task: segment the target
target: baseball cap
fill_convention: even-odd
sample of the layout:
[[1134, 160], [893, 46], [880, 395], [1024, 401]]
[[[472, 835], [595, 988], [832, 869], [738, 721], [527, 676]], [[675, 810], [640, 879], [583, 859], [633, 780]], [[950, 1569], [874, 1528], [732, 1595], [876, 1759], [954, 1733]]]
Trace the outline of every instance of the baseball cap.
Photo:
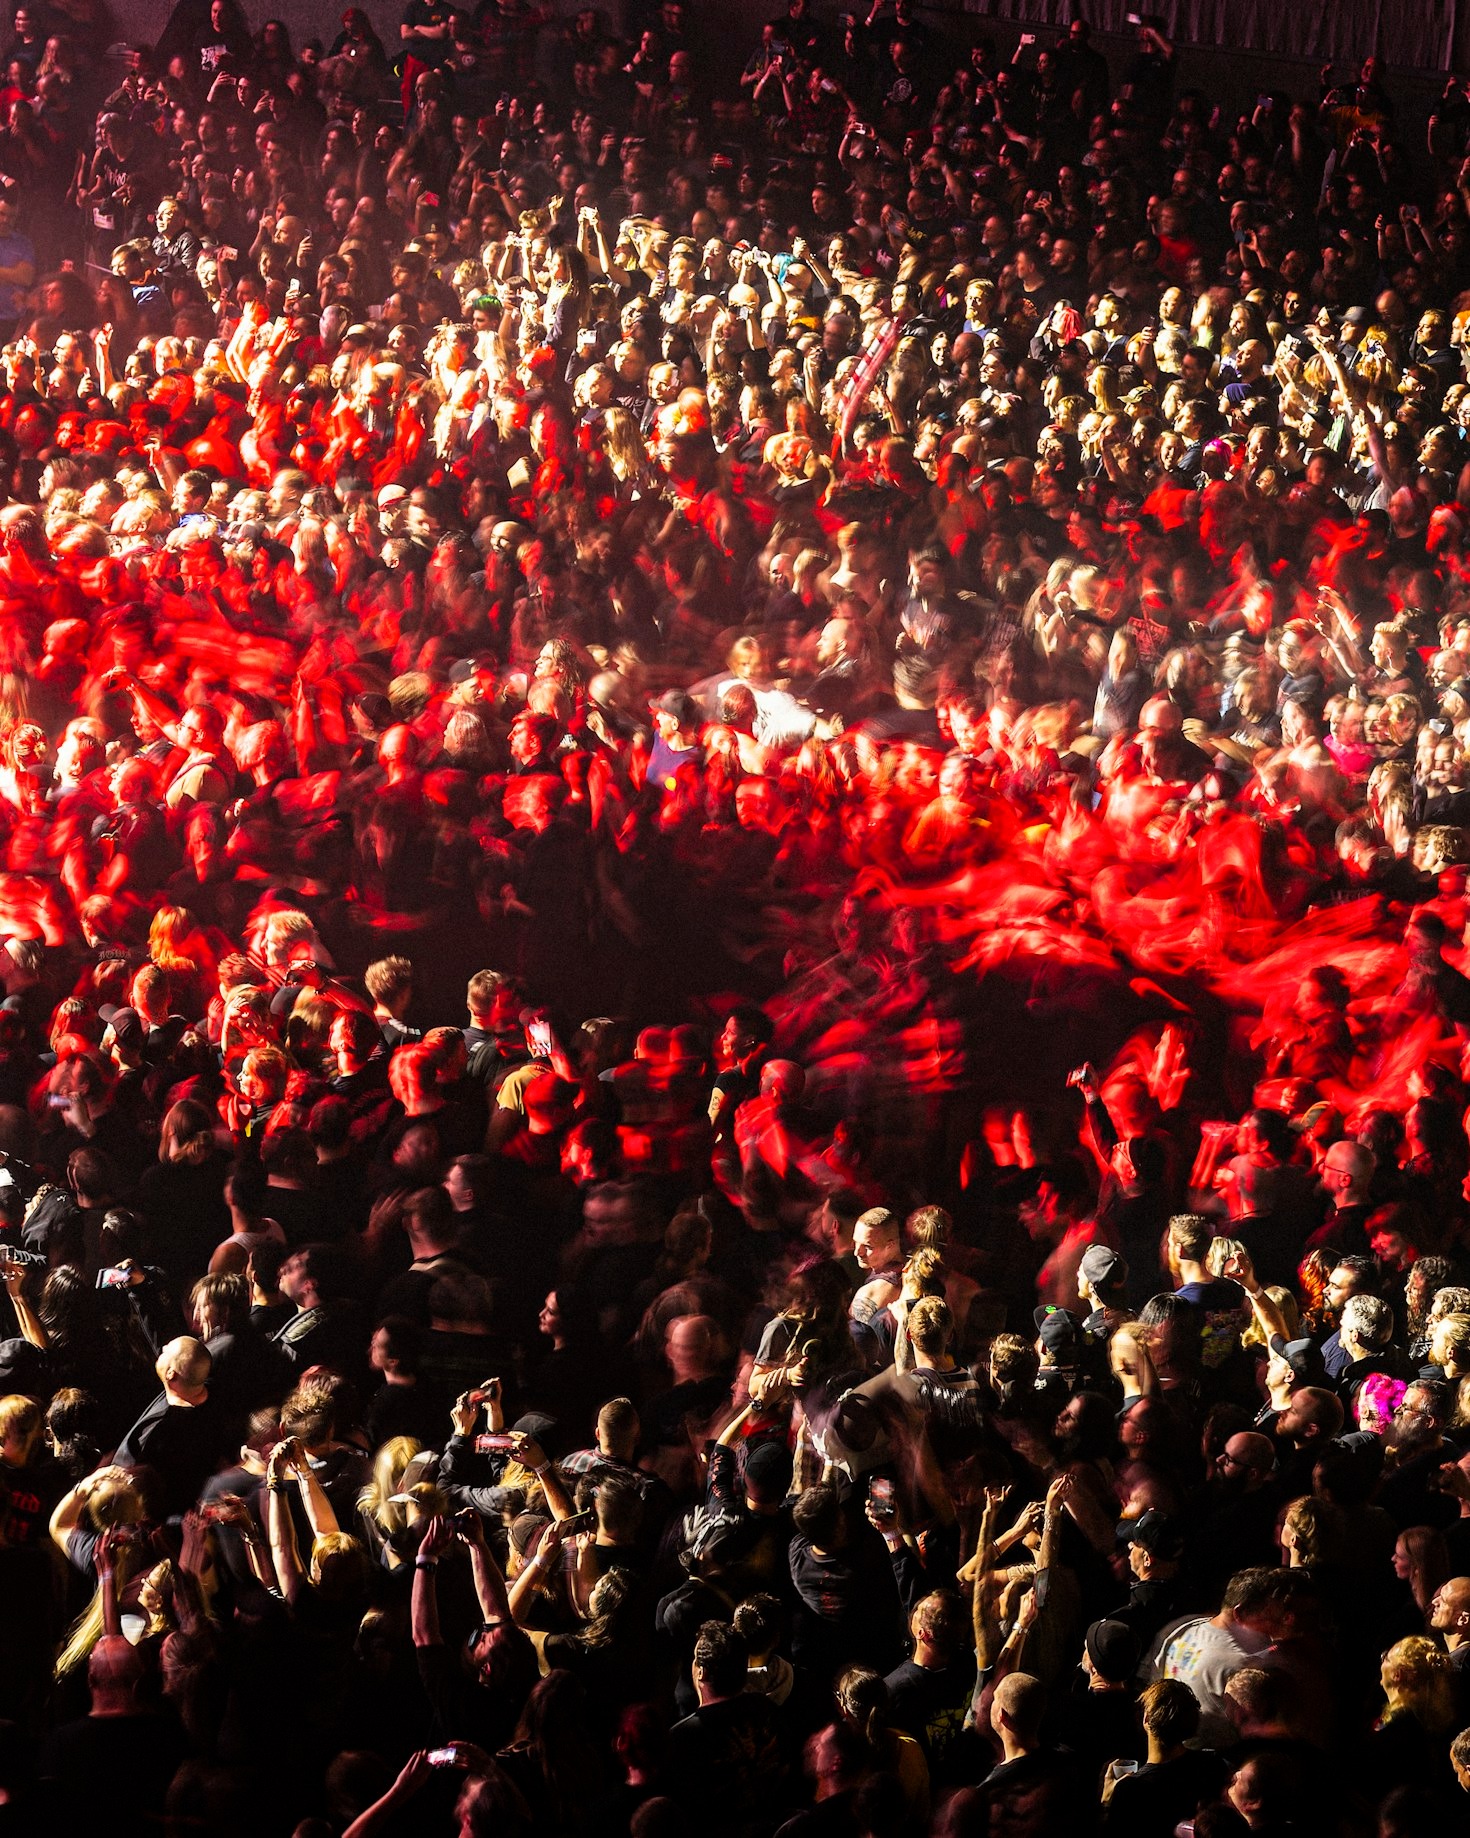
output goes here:
[[1328, 1377], [1320, 1348], [1307, 1337], [1288, 1341], [1279, 1335], [1273, 1335], [1270, 1343], [1271, 1351], [1290, 1365], [1295, 1381], [1300, 1385], [1325, 1386]]
[[1115, 1619], [1102, 1619], [1092, 1623], [1085, 1632], [1085, 1649], [1096, 1673], [1110, 1683], [1121, 1683], [1131, 1679], [1137, 1670], [1142, 1651], [1138, 1637], [1128, 1625]]
[[377, 496], [377, 506], [381, 509], [406, 499], [409, 495], [407, 489], [399, 484], [388, 484], [381, 488]]
[[1290, 1128], [1296, 1133], [1316, 1136], [1341, 1135], [1344, 1123], [1342, 1113], [1334, 1106], [1323, 1099], [1312, 1104], [1298, 1117], [1291, 1121]]
[[1128, 1279], [1128, 1266], [1121, 1254], [1106, 1245], [1094, 1244], [1084, 1252], [1079, 1265], [1079, 1273], [1094, 1289], [1101, 1290], [1121, 1288]]
[[114, 1011], [108, 1023], [119, 1046], [125, 1049], [142, 1046], [144, 1037], [141, 1019], [132, 1007], [120, 1007]]
[[1039, 1307], [1034, 1311], [1033, 1320], [1042, 1344], [1048, 1351], [1057, 1352], [1075, 1345], [1081, 1333], [1081, 1322], [1067, 1310], [1050, 1307]]
[[1122, 1536], [1125, 1543], [1139, 1545], [1156, 1557], [1167, 1559], [1179, 1556], [1183, 1549], [1182, 1535], [1175, 1521], [1168, 1515], [1156, 1509], [1149, 1509], [1123, 1528]]
[[686, 691], [670, 689], [651, 701], [650, 706], [654, 712], [668, 713], [685, 726], [698, 719], [698, 707], [694, 700]]

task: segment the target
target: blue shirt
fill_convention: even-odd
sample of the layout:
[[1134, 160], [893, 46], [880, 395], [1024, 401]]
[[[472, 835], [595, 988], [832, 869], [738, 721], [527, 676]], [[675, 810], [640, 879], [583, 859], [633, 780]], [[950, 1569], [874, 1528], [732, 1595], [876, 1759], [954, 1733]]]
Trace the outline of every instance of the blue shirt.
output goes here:
[[[18, 232], [0, 235], [0, 268], [11, 268], [22, 263], [35, 264], [35, 248], [30, 238]], [[0, 283], [0, 321], [9, 322], [19, 319], [27, 289], [13, 283]]]

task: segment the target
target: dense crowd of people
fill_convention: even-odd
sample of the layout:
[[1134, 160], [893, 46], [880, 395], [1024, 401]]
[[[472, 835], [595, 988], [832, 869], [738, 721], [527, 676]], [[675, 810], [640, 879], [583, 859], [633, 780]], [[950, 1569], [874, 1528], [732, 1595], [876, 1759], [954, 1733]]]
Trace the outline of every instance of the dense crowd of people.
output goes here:
[[39, 0], [7, 9], [0, 206], [0, 1832], [786, 1838], [1438, 1836], [1470, 1793], [1470, 306], [1470, 84], [1450, 80], [1419, 142], [1376, 60], [1260, 97], [1238, 120], [1182, 85], [1160, 20], [1102, 56], [1082, 20], [1002, 52], [968, 20], [889, 0], [840, 16], [791, 0], [750, 49], [731, 20], [676, 0], [562, 17], [530, 0], [408, 0], [395, 41], [352, 7], [330, 46], [216, 0], [181, 0], [156, 46], [117, 47], [106, 0]]

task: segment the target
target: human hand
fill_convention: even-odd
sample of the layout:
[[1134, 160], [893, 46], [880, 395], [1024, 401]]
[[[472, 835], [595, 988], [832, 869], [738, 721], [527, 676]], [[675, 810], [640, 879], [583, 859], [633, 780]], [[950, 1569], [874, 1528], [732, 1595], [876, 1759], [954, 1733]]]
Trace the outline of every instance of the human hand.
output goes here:
[[421, 1789], [435, 1771], [428, 1759], [428, 1751], [420, 1750], [412, 1754], [400, 1772], [390, 1791], [390, 1797], [405, 1798]]
[[473, 1433], [479, 1410], [479, 1405], [471, 1391], [460, 1394], [451, 1410], [451, 1421], [455, 1435], [467, 1436]]
[[275, 1444], [267, 1461], [266, 1478], [268, 1486], [277, 1486], [283, 1484], [286, 1477], [292, 1470], [294, 1465], [291, 1441], [287, 1439]]
[[514, 1459], [524, 1467], [534, 1471], [545, 1467], [549, 1464], [543, 1448], [533, 1436], [523, 1432], [514, 1432], [515, 1440], [512, 1452]]
[[1470, 1500], [1470, 1477], [1458, 1462], [1450, 1462], [1440, 1467], [1437, 1479], [1437, 1486], [1439, 1491], [1462, 1501]]
[[428, 1558], [438, 1558], [451, 1547], [455, 1537], [455, 1526], [441, 1514], [434, 1514], [429, 1520], [418, 1550], [417, 1556]]
[[896, 1502], [893, 1502], [889, 1512], [881, 1513], [876, 1510], [874, 1501], [870, 1498], [865, 1504], [864, 1512], [869, 1524], [882, 1536], [890, 1549], [895, 1549], [902, 1540], [904, 1527]]
[[182, 1527], [182, 1539], [179, 1563], [181, 1569], [194, 1575], [199, 1575], [208, 1557], [208, 1522], [198, 1510], [191, 1510], [185, 1514]]
[[253, 1532], [256, 1528], [248, 1505], [242, 1497], [232, 1494], [223, 1494], [210, 1503], [215, 1523], [231, 1526], [244, 1532]]
[[110, 1580], [115, 1574], [116, 1560], [122, 1541], [119, 1536], [119, 1528], [108, 1527], [99, 1534], [94, 1550], [94, 1568], [100, 1581]]
[[1225, 1261], [1221, 1273], [1224, 1277], [1237, 1282], [1251, 1294], [1260, 1289], [1249, 1254], [1243, 1249], [1231, 1254]]
[[472, 1508], [464, 1508], [453, 1516], [452, 1524], [455, 1536], [468, 1545], [485, 1548], [486, 1538], [484, 1522], [478, 1511]]

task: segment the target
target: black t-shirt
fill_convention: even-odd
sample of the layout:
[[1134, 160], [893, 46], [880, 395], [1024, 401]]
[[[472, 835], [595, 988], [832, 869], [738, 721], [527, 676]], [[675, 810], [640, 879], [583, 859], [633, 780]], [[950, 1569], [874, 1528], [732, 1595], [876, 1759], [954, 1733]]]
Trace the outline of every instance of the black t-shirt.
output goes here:
[[1210, 1751], [1187, 1751], [1174, 1759], [1156, 1764], [1147, 1763], [1136, 1773], [1117, 1782], [1106, 1812], [1105, 1831], [1128, 1834], [1128, 1838], [1171, 1838], [1179, 1822], [1193, 1819], [1200, 1806], [1216, 1800], [1226, 1781], [1226, 1769], [1218, 1756]]
[[452, 1251], [446, 1251], [423, 1263], [417, 1263], [390, 1280], [379, 1293], [377, 1316], [399, 1315], [407, 1317], [426, 1327], [429, 1323], [429, 1295], [442, 1276], [472, 1273], [472, 1264]]
[[58, 1831], [105, 1831], [130, 1837], [160, 1830], [167, 1788], [189, 1749], [182, 1730], [172, 1716], [147, 1713], [127, 1716], [85, 1717], [58, 1727], [44, 1743], [37, 1772], [45, 1784], [52, 1817], [36, 1828]]
[[[519, 1702], [513, 1691], [498, 1692], [487, 1689], [476, 1674], [470, 1671], [461, 1656], [442, 1644], [416, 1648], [419, 1679], [430, 1708], [434, 1736], [438, 1741], [469, 1740], [493, 1754], [513, 1737], [519, 1713]], [[534, 1678], [534, 1664], [529, 1673]]]
[[124, 1438], [113, 1459], [121, 1466], [148, 1465], [158, 1473], [162, 1484], [161, 1503], [166, 1514], [182, 1513], [196, 1500], [222, 1452], [223, 1414], [212, 1398], [196, 1406], [171, 1405], [161, 1392]]
[[298, 1369], [319, 1365], [329, 1365], [346, 1374], [355, 1376], [361, 1366], [366, 1348], [366, 1337], [359, 1307], [354, 1303], [334, 1300], [294, 1314], [277, 1336], [278, 1342]]
[[[435, 67], [447, 60], [452, 53], [452, 40], [447, 31], [443, 37], [426, 37], [418, 36], [402, 41], [405, 52], [426, 66]], [[410, 27], [447, 25], [452, 18], [452, 9], [442, 0], [408, 0], [403, 16], [403, 24]]]
[[1078, 1669], [1075, 1688], [1060, 1698], [1046, 1728], [1055, 1741], [1077, 1757], [1091, 1790], [1100, 1791], [1102, 1773], [1110, 1762], [1118, 1758], [1144, 1760], [1148, 1748], [1137, 1712], [1135, 1693], [1131, 1690], [1107, 1691], [1089, 1689], [1085, 1675]]
[[975, 1687], [976, 1669], [973, 1653], [939, 1668], [923, 1667], [910, 1658], [888, 1675], [885, 1681], [889, 1691], [892, 1723], [921, 1744], [933, 1770], [941, 1764], [962, 1733]]
[[1037, 1838], [1059, 1832], [1085, 1832], [1095, 1828], [1094, 1801], [1077, 1758], [1065, 1750], [1041, 1749], [996, 1766], [980, 1785], [980, 1792], [989, 1811], [989, 1829]]
[[837, 1553], [819, 1554], [805, 1535], [794, 1533], [789, 1549], [790, 1574], [801, 1604], [793, 1635], [793, 1657], [819, 1671], [829, 1664], [860, 1663], [887, 1670], [901, 1637], [901, 1615], [897, 1587], [885, 1549], [873, 1534], [855, 1536]]
[[738, 1833], [758, 1818], [766, 1828], [787, 1796], [788, 1760], [775, 1709], [762, 1695], [747, 1693], [702, 1707], [673, 1726], [668, 1745], [669, 1782], [673, 1793], [706, 1833]]
[[384, 1383], [368, 1401], [364, 1415], [364, 1424], [371, 1446], [375, 1449], [394, 1437], [407, 1435], [425, 1447], [439, 1445], [446, 1432], [446, 1424], [438, 1399], [420, 1383], [405, 1385]]

